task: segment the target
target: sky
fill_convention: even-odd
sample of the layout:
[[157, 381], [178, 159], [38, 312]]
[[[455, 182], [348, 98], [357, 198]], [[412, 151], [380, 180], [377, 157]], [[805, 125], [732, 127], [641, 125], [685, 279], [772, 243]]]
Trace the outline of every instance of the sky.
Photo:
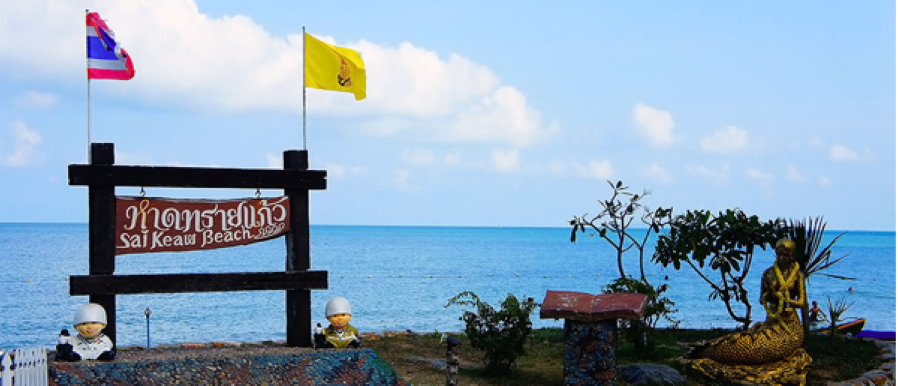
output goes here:
[[[87, 188], [68, 185], [67, 165], [87, 163], [88, 131], [93, 142], [114, 142], [116, 164], [281, 169], [284, 150], [308, 149], [311, 170], [327, 170], [328, 189], [311, 192], [311, 224], [565, 227], [573, 215], [595, 215], [612, 191], [607, 181], [622, 181], [634, 193], [651, 192], [641, 202], [650, 207], [672, 207], [677, 214], [700, 209], [716, 212], [736, 208], [765, 219], [822, 217], [830, 230], [896, 230], [896, 10], [894, 1], [631, 1], [468, 1], [436, 2], [149, 0], [109, 1], [0, 0], [0, 147], [0, 222], [87, 222]], [[302, 28], [323, 41], [360, 51], [367, 71], [367, 98], [359, 102], [350, 94], [307, 88], [305, 146], [303, 137]], [[137, 75], [130, 81], [86, 80], [84, 10], [99, 12], [133, 60]], [[195, 198], [238, 198], [255, 196], [255, 190], [145, 189], [148, 196]], [[117, 188], [118, 195], [137, 195], [140, 188]]]

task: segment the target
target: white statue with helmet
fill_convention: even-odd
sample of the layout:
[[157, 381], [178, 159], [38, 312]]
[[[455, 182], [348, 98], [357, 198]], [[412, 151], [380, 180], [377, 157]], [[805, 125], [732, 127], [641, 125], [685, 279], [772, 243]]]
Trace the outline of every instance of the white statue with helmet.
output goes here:
[[352, 317], [351, 305], [347, 299], [337, 296], [329, 300], [326, 305], [326, 318], [332, 323], [327, 328], [322, 330], [320, 322], [317, 325], [314, 336], [316, 348], [343, 348], [348, 347], [357, 348], [361, 347], [361, 340], [358, 330], [349, 324]]
[[115, 359], [115, 351], [114, 344], [111, 339], [101, 332], [107, 326], [107, 318], [105, 309], [97, 303], [88, 303], [80, 307], [74, 315], [73, 326], [79, 334], [73, 338], [69, 337], [67, 328], [62, 330], [57, 348], [56, 360], [68, 361], [91, 360], [102, 360], [106, 361]]

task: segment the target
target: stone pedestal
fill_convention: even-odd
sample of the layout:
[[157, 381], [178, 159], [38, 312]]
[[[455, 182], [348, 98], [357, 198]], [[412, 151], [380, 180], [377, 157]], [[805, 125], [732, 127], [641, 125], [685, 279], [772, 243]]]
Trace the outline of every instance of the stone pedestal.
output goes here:
[[617, 365], [616, 352], [618, 342], [617, 319], [594, 322], [581, 322], [570, 320], [565, 320], [564, 327], [564, 373], [565, 385], [614, 385]]
[[614, 293], [594, 295], [586, 293], [548, 290], [540, 311], [540, 318], [565, 319], [564, 330], [564, 367], [565, 385], [614, 385], [616, 376], [616, 351], [618, 344], [617, 322], [619, 318], [636, 319], [642, 318], [647, 300], [646, 295], [633, 293]]

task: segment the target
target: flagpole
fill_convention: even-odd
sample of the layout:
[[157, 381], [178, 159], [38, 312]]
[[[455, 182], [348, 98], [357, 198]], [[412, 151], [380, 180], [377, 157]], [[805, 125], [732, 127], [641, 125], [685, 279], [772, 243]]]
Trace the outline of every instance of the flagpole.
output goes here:
[[303, 146], [303, 150], [307, 150], [306, 133], [306, 74], [305, 70], [306, 66], [306, 38], [305, 26], [302, 27], [303, 35], [303, 74], [302, 78], [303, 82], [302, 87], [303, 96], [302, 103], [302, 124]]
[[88, 161], [90, 161], [91, 151], [90, 152], [92, 138], [91, 140], [91, 83], [89, 78], [87, 81], [87, 133], [88, 155]]
[[[87, 76], [87, 132], [88, 158], [88, 162], [90, 162], [91, 154], [91, 89], [91, 83], [90, 78], [91, 77]], [[86, 73], [89, 66], [89, 53], [85, 53], [86, 63]], [[89, 15], [89, 9], [86, 9], [86, 16]], [[87, 51], [90, 48], [86, 48]]]

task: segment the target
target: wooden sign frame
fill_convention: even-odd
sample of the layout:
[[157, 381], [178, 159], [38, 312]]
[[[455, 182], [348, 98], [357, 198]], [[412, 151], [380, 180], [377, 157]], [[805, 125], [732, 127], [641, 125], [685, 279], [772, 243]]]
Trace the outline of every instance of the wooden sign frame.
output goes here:
[[[92, 143], [89, 165], [72, 164], [68, 166], [69, 186], [88, 186], [89, 222], [89, 275], [74, 275], [70, 277], [70, 295], [89, 295], [89, 301], [100, 304], [107, 312], [107, 325], [103, 333], [116, 341], [116, 295], [148, 293], [167, 293], [264, 290], [284, 290], [286, 294], [286, 344], [292, 347], [312, 347], [311, 289], [328, 289], [328, 271], [310, 271], [309, 219], [309, 190], [326, 190], [326, 171], [308, 171], [308, 151], [284, 150], [284, 169], [244, 169], [114, 165], [114, 143]], [[284, 272], [265, 272], [198, 274], [115, 275], [115, 210], [116, 206], [115, 188], [121, 186], [146, 187], [219, 188], [283, 189], [290, 202], [290, 229], [285, 238], [287, 254]]]

